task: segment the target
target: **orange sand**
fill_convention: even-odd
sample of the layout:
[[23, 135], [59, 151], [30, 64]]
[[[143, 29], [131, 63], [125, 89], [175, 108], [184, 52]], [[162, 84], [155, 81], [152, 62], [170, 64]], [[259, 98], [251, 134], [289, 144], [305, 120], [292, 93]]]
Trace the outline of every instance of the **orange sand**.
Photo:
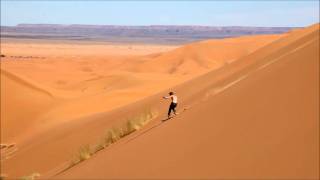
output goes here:
[[[177, 92], [180, 100], [178, 109], [189, 108], [179, 116], [129, 143], [119, 143], [88, 160], [58, 176], [60, 178], [231, 178], [283, 178], [315, 178], [319, 173], [317, 164], [314, 157], [319, 149], [318, 143], [318, 100], [319, 78], [314, 74], [319, 73], [318, 41], [319, 25], [282, 35], [252, 36], [219, 40], [210, 40], [179, 47], [136, 45], [130, 45], [78, 44], [80, 45], [39, 42], [6, 42], [2, 44], [2, 51], [7, 57], [1, 59], [1, 113], [1, 143], [17, 143], [15, 151], [2, 153], [1, 171], [11, 177], [18, 177], [36, 172], [40, 173], [43, 177], [51, 177], [65, 167], [72, 156], [81, 145], [94, 144], [108, 128], [121, 123], [127, 118], [148, 108], [158, 111], [162, 116], [155, 119], [150, 126], [159, 122], [165, 115], [167, 103], [159, 100], [170, 88]], [[142, 132], [138, 132], [127, 138], [132, 138]], [[298, 166], [304, 167], [292, 173]], [[304, 122], [300, 114], [304, 114]]]
[[[319, 179], [319, 29], [319, 24], [301, 31], [293, 33], [260, 49], [230, 65], [217, 71], [213, 71], [173, 88], [182, 100], [179, 105], [181, 114], [177, 117], [161, 124], [161, 117], [157, 118], [150, 126], [102, 152], [88, 160], [55, 177], [56, 178], [102, 178], [111, 179], [115, 178], [126, 179], [130, 178], [139, 179], [239, 179]], [[135, 111], [149, 104], [154, 104], [155, 108], [164, 113], [164, 103], [158, 104], [160, 93], [140, 102], [138, 107], [131, 106], [131, 110]], [[182, 108], [187, 108], [184, 112]]]

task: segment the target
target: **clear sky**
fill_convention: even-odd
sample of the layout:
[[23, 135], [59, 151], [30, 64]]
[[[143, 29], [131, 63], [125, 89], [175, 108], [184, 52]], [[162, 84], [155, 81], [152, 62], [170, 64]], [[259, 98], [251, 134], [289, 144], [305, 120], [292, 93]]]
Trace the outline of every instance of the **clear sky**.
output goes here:
[[268, 1], [195, 1], [100, 1], [56, 1], [30, 1], [26, 0], [22, 1], [1, 0], [1, 25], [15, 25], [21, 23], [38, 23], [61, 24], [97, 24], [120, 25], [200, 25], [223, 26], [307, 26], [319, 22], [319, 0], [299, 1], [278, 1], [274, 0]]

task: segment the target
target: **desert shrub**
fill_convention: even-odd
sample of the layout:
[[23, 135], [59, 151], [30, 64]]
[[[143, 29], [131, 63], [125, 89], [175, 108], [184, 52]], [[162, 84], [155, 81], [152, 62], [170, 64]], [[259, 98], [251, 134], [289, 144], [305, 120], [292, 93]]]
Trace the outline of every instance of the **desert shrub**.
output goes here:
[[87, 145], [85, 146], [84, 146], [80, 149], [79, 154], [79, 160], [82, 161], [87, 159], [90, 158], [91, 154], [90, 147], [91, 146]]
[[105, 148], [106, 147], [104, 143], [102, 142], [98, 143], [95, 147], [94, 146], [93, 153], [95, 153]]
[[90, 158], [91, 156], [91, 150], [89, 145], [84, 145], [86, 146], [81, 147], [75, 157], [75, 159], [74, 159], [72, 164], [76, 164]]
[[115, 128], [111, 128], [113, 129], [109, 130], [108, 135], [110, 138], [111, 143], [115, 143], [117, 141], [121, 138], [120, 133], [121, 133], [119, 129]]
[[136, 130], [136, 126], [133, 120], [127, 120], [126, 127], [126, 134], [124, 135], [127, 135], [135, 131]]

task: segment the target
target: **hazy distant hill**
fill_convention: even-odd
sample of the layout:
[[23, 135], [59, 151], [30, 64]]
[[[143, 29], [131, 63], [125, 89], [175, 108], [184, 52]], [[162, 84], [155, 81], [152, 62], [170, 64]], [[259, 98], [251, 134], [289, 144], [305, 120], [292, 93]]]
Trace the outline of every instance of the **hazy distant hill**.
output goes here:
[[259, 34], [275, 34], [287, 32], [293, 28], [287, 27], [246, 27], [236, 26], [224, 27], [202, 26], [168, 26], [164, 25], [144, 26], [125, 26], [103, 25], [71, 25], [49, 24], [20, 24], [16, 26], [1, 26], [1, 38], [20, 38], [43, 39], [54, 39], [77, 40], [96, 40], [100, 41], [123, 42], [148, 43], [175, 44], [181, 44], [205, 39], [216, 38], [236, 37], [237, 36]]

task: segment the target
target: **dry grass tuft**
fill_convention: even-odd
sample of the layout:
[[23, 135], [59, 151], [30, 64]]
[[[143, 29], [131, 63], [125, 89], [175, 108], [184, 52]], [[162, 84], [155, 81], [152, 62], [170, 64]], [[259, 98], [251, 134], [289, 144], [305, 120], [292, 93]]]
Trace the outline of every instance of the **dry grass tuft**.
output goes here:
[[40, 177], [40, 174], [38, 173], [32, 173], [32, 174], [28, 176], [24, 176], [18, 179], [22, 180], [34, 180], [39, 177]]
[[88, 145], [81, 147], [75, 158], [73, 160], [70, 166], [71, 167], [87, 159], [88, 159], [94, 154], [104, 149], [114, 143], [118, 141], [122, 138], [140, 129], [155, 117], [155, 113], [150, 110], [147, 110], [142, 113], [141, 114], [128, 119], [126, 123], [122, 126], [117, 128], [113, 128], [107, 131], [106, 135], [102, 137], [100, 141], [95, 145], [92, 148]]

